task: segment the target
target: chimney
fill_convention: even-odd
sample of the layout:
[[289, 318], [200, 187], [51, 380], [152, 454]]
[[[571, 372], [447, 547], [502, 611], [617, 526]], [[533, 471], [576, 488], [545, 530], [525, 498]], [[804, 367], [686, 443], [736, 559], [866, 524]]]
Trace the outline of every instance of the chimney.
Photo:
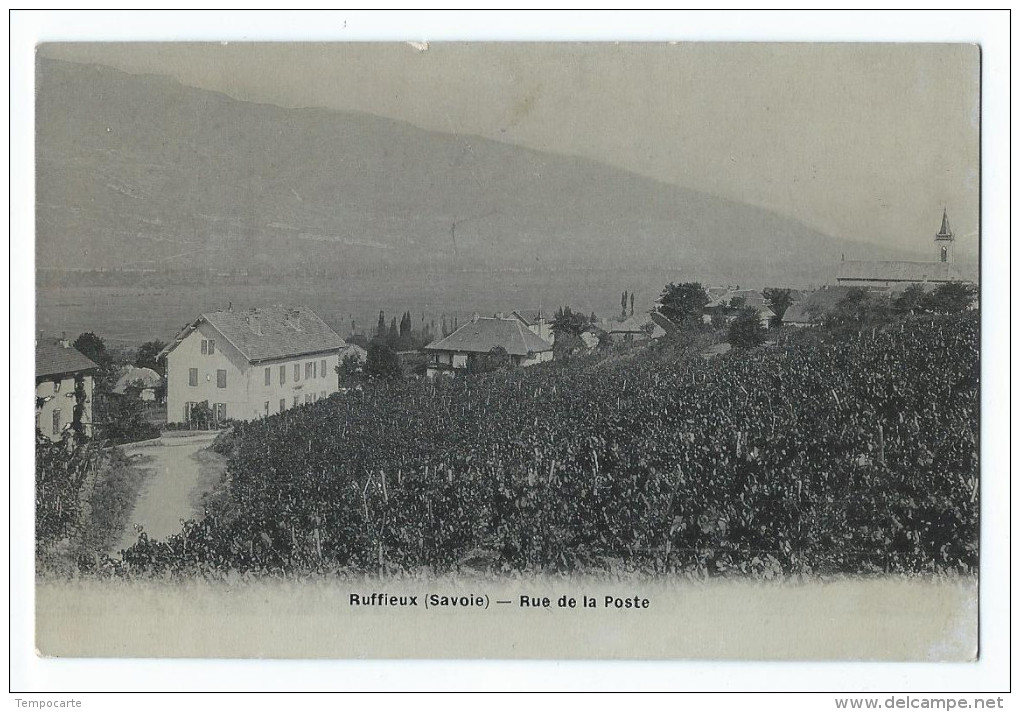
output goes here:
[[257, 335], [262, 335], [260, 321], [260, 317], [259, 312], [255, 309], [253, 309], [245, 316], [245, 320], [251, 331]]
[[66, 349], [70, 348], [70, 343], [67, 337], [66, 331], [61, 331], [61, 337], [59, 341], [60, 346]]

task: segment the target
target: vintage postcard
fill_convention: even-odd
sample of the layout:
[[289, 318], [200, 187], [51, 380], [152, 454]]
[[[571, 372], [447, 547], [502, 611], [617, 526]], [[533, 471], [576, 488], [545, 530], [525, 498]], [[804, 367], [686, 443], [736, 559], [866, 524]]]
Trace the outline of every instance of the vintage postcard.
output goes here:
[[91, 43], [42, 43], [36, 50], [35, 634], [38, 653], [48, 657], [352, 658], [973, 661], [978, 655], [980, 373], [980, 48], [975, 44], [749, 43]]

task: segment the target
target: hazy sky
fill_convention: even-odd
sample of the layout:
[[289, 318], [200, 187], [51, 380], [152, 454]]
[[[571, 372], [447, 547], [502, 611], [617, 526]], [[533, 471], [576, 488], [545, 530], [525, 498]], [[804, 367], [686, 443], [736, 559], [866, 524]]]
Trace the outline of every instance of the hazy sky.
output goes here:
[[313, 106], [369, 112], [445, 132], [472, 134], [542, 150], [585, 156], [667, 182], [774, 209], [831, 235], [901, 246], [933, 259], [932, 240], [945, 205], [964, 254], [975, 252], [978, 226], [979, 52], [974, 45], [873, 44], [431, 44], [425, 52], [405, 44], [138, 44], [43, 45], [42, 56], [108, 65], [130, 72], [168, 75], [187, 85], [224, 92], [236, 98], [290, 107]]

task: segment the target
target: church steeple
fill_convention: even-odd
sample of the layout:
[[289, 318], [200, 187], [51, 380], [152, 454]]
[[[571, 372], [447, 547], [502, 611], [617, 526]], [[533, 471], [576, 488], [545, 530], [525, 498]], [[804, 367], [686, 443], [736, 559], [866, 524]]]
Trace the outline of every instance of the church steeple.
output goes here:
[[949, 224], [946, 207], [944, 208], [941, 226], [939, 231], [935, 236], [935, 242], [939, 249], [939, 261], [944, 263], [953, 261], [953, 249], [954, 235]]

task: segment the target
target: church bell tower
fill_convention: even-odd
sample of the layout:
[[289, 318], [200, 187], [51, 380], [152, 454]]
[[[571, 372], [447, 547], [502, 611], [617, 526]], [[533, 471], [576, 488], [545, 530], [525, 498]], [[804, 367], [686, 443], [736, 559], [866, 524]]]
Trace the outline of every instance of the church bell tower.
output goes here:
[[946, 209], [944, 208], [942, 221], [940, 230], [935, 237], [935, 243], [938, 250], [939, 262], [944, 263], [953, 263], [953, 255], [954, 235], [950, 227], [947, 215]]

